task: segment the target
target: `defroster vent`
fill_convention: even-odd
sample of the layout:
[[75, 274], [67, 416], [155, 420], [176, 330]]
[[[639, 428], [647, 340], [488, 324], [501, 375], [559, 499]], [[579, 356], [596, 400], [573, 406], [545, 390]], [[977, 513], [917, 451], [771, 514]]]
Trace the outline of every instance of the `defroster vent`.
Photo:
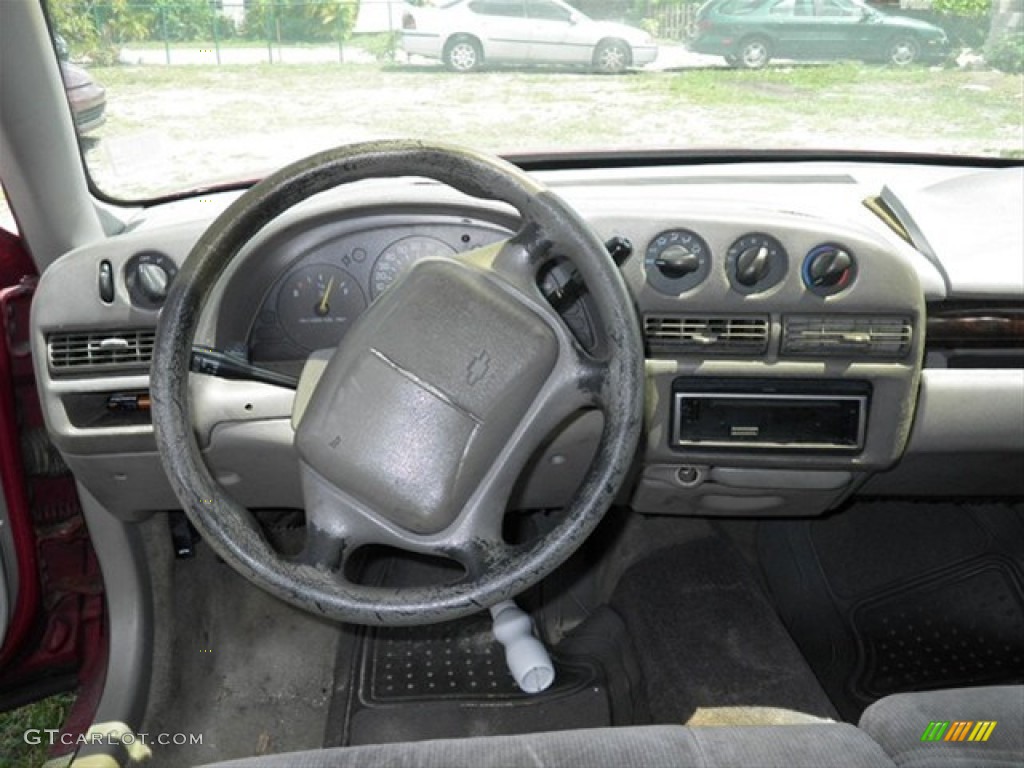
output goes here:
[[672, 315], [647, 315], [644, 319], [644, 331], [646, 340], [652, 348], [670, 349], [674, 352], [690, 352], [732, 354], [761, 354], [766, 351], [769, 337], [769, 322], [767, 316], [745, 316], [723, 317]]
[[49, 367], [56, 372], [112, 371], [148, 368], [152, 358], [155, 334], [155, 329], [136, 329], [134, 330], [63, 333], [50, 334], [47, 340]]
[[782, 355], [803, 356], [897, 358], [905, 356], [911, 348], [913, 337], [913, 328], [910, 318], [893, 316], [843, 315], [795, 315], [784, 318]]

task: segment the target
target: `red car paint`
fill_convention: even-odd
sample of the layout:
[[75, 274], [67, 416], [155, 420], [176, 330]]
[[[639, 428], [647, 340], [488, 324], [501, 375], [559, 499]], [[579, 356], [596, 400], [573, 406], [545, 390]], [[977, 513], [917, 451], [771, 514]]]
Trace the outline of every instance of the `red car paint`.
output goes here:
[[17, 370], [25, 360], [32, 364], [26, 350], [20, 359], [10, 347], [13, 331], [10, 327], [15, 307], [33, 290], [30, 284], [22, 283], [22, 278], [35, 279], [35, 269], [17, 237], [0, 229], [0, 472], [17, 560], [19, 589], [14, 610], [0, 655], [0, 670], [4, 667], [20, 647], [33, 625], [39, 606], [39, 587], [35, 538], [29, 510], [29, 502], [18, 436], [14, 383], [19, 374], [24, 375], [24, 370]]
[[[30, 308], [36, 280], [35, 269], [17, 237], [0, 229], [0, 468], [19, 572], [19, 593], [0, 657], [0, 693], [6, 704], [24, 703], [51, 693], [77, 688], [76, 700], [62, 730], [75, 738], [91, 726], [105, 679], [108, 642], [102, 577], [79, 504], [74, 478], [59, 460], [50, 459], [32, 470], [24, 454], [23, 437], [31, 432], [45, 435], [32, 364], [29, 334]], [[70, 738], [69, 747], [55, 746], [52, 757], [73, 751], [75, 739]]]

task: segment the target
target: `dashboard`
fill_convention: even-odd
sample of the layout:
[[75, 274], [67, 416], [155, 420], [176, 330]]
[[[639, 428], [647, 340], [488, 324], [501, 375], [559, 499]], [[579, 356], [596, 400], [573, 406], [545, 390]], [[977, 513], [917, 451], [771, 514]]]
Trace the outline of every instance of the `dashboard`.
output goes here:
[[[959, 194], [975, 200], [980, 173], [1009, 212], [1021, 197], [1021, 169], [969, 172], [957, 168], [863, 163], [812, 163], [548, 172], [539, 176], [574, 206], [602, 238], [614, 244], [643, 329], [647, 362], [646, 429], [633, 483], [622, 501], [642, 513], [724, 515], [818, 515], [854, 493], [1022, 492], [1017, 464], [1024, 431], [1024, 315], [1020, 300], [1019, 208], [1001, 225], [991, 209], [985, 254], [943, 252], [961, 233], [946, 236], [929, 215]], [[32, 319], [36, 366], [48, 427], [79, 480], [109, 508], [127, 515], [176, 506], [159, 465], [148, 414], [148, 367], [160, 304], [200, 234], [235, 195], [223, 193], [210, 202], [183, 201], [142, 212], [122, 233], [59, 259], [40, 280]], [[335, 348], [375, 300], [421, 259], [447, 259], [507, 239], [520, 225], [512, 209], [421, 181], [363, 182], [319, 196], [285, 213], [249, 243], [220, 282], [203, 316], [196, 343], [253, 366], [297, 379], [314, 351]], [[290, 418], [295, 393], [285, 386], [193, 375], [193, 418], [210, 466], [224, 485], [249, 505], [298, 506], [300, 501]], [[601, 415], [582, 411], [550, 439], [520, 483], [513, 503], [523, 508], [556, 507], [570, 496], [596, 448]], [[558, 258], [542, 276], [540, 285], [582, 347], [592, 343], [597, 316], [574, 280], [571, 259]], [[971, 259], [986, 261], [984, 278], [961, 265]]]

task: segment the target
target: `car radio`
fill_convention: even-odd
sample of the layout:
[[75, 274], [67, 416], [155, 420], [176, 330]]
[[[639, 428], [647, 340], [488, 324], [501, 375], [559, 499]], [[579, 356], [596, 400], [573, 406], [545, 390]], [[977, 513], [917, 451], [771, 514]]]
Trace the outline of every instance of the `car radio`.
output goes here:
[[839, 380], [823, 381], [764, 379], [678, 378], [673, 385], [671, 447], [678, 449], [823, 451], [856, 452], [863, 449], [871, 387], [868, 382]]

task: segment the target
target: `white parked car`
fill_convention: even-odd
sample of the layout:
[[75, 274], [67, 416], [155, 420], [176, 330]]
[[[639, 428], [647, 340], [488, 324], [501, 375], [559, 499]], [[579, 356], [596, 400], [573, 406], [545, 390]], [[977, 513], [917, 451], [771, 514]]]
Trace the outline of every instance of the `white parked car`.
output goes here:
[[560, 0], [456, 0], [440, 8], [412, 8], [403, 15], [402, 47], [408, 53], [441, 60], [453, 71], [467, 72], [477, 69], [484, 63], [538, 63], [588, 66], [599, 72], [618, 73], [632, 66], [642, 66], [656, 60], [658, 49], [652, 37], [642, 30], [622, 24], [593, 20]]

